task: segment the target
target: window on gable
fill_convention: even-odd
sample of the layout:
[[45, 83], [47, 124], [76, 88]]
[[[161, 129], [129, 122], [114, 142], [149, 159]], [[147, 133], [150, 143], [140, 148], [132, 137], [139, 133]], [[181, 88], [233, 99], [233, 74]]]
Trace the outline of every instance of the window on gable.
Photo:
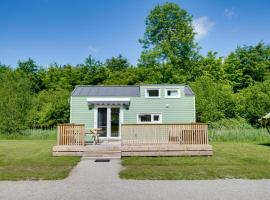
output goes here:
[[145, 97], [148, 98], [159, 98], [160, 96], [160, 89], [146, 89]]
[[161, 119], [162, 115], [160, 114], [138, 114], [137, 117], [137, 122], [140, 123], [161, 123]]
[[168, 98], [180, 98], [180, 89], [165, 89], [165, 97]]

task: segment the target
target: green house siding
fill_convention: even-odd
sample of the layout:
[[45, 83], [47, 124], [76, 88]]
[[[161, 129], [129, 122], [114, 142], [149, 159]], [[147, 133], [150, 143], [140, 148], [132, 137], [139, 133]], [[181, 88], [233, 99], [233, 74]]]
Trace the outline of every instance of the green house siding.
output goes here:
[[[140, 92], [142, 96], [138, 97], [132, 97], [130, 105], [129, 110], [124, 110], [124, 123], [137, 123], [137, 114], [142, 113], [162, 113], [162, 123], [184, 123], [195, 122], [195, 96], [185, 96], [183, 89], [184, 87], [180, 85], [181, 98], [165, 98], [165, 89], [179, 88], [179, 86], [173, 86], [167, 85], [169, 86], [141, 86]], [[160, 88], [160, 98], [145, 98], [145, 88]]]
[[[184, 90], [184, 86], [176, 85], [159, 85], [155, 86], [149, 85], [150, 86], [145, 85], [140, 87], [140, 97], [130, 97], [130, 105], [128, 110], [123, 108], [123, 123], [137, 123], [137, 114], [142, 113], [162, 113], [162, 123], [186, 123], [195, 122], [195, 95], [185, 96]], [[94, 128], [94, 109], [90, 110], [88, 107], [87, 100], [88, 97], [76, 97], [71, 97], [70, 123], [82, 123], [86, 125], [86, 128]], [[165, 98], [165, 88], [169, 89], [174, 88], [180, 88], [181, 98]], [[145, 88], [160, 88], [160, 98], [145, 98]]]
[[93, 109], [91, 110], [89, 110], [87, 102], [87, 97], [71, 97], [70, 118], [70, 123], [74, 123], [85, 124], [86, 128], [93, 128], [94, 126], [94, 113]]

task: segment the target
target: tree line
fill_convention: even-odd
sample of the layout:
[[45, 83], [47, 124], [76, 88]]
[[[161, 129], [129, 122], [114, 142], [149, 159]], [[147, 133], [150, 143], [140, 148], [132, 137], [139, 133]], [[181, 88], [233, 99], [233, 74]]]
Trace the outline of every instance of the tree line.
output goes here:
[[59, 123], [69, 122], [69, 100], [71, 92], [76, 85], [131, 85], [145, 83], [161, 84], [166, 83], [188, 83], [196, 94], [196, 111], [197, 121], [213, 124], [223, 124], [227, 120], [232, 124], [247, 123], [253, 126], [259, 126], [258, 118], [270, 111], [270, 46], [260, 42], [255, 45], [246, 45], [238, 47], [226, 57], [219, 57], [217, 52], [211, 51], [205, 56], [199, 53], [199, 46], [195, 40], [195, 33], [192, 24], [192, 16], [177, 4], [173, 3], [166, 3], [153, 8], [146, 19], [146, 25], [144, 37], [139, 40], [142, 47], [141, 55], [136, 66], [132, 66], [126, 58], [121, 55], [110, 58], [103, 62], [97, 60], [90, 55], [83, 63], [75, 65], [59, 65], [55, 62], [48, 67], [38, 66], [34, 60], [19, 61], [17, 66], [8, 66], [0, 63], [0, 133], [7, 134], [20, 133], [23, 129], [32, 128], [44, 128], [53, 127]]

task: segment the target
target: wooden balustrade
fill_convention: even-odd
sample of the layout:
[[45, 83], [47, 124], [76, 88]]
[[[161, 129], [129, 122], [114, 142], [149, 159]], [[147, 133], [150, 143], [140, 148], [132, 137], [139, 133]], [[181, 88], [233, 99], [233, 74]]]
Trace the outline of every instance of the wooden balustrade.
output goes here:
[[208, 125], [201, 123], [193, 123], [189, 124], [122, 124], [121, 131], [122, 145], [159, 145], [163, 144], [165, 145], [169, 144], [190, 145], [208, 145]]
[[85, 126], [84, 124], [60, 124], [62, 125], [58, 125], [57, 141], [57, 145], [84, 145]]

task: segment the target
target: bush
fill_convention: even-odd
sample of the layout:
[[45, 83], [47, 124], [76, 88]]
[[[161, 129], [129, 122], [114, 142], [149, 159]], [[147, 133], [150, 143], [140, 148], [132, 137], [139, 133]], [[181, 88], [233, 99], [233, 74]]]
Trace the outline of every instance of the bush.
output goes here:
[[28, 120], [29, 127], [34, 128], [44, 128], [55, 127], [57, 124], [62, 123], [67, 123], [69, 120], [69, 104], [70, 92], [66, 90], [58, 90], [52, 91], [54, 90], [46, 91], [48, 90], [44, 90], [40, 92], [34, 97], [33, 103], [33, 107], [29, 113]]
[[191, 83], [191, 86], [196, 95], [196, 114], [198, 122], [202, 122], [209, 123], [218, 121], [225, 118], [231, 118], [235, 117], [235, 104], [233, 99], [233, 95], [231, 86], [225, 83], [221, 82], [214, 81], [207, 77], [203, 76], [198, 79], [193, 83]]
[[19, 134], [23, 130], [27, 128], [27, 123], [26, 125], [27, 118], [27, 114], [31, 106], [31, 88], [29, 80], [24, 73], [19, 72], [10, 70], [0, 73], [0, 129], [0, 133], [9, 135], [12, 134]]

